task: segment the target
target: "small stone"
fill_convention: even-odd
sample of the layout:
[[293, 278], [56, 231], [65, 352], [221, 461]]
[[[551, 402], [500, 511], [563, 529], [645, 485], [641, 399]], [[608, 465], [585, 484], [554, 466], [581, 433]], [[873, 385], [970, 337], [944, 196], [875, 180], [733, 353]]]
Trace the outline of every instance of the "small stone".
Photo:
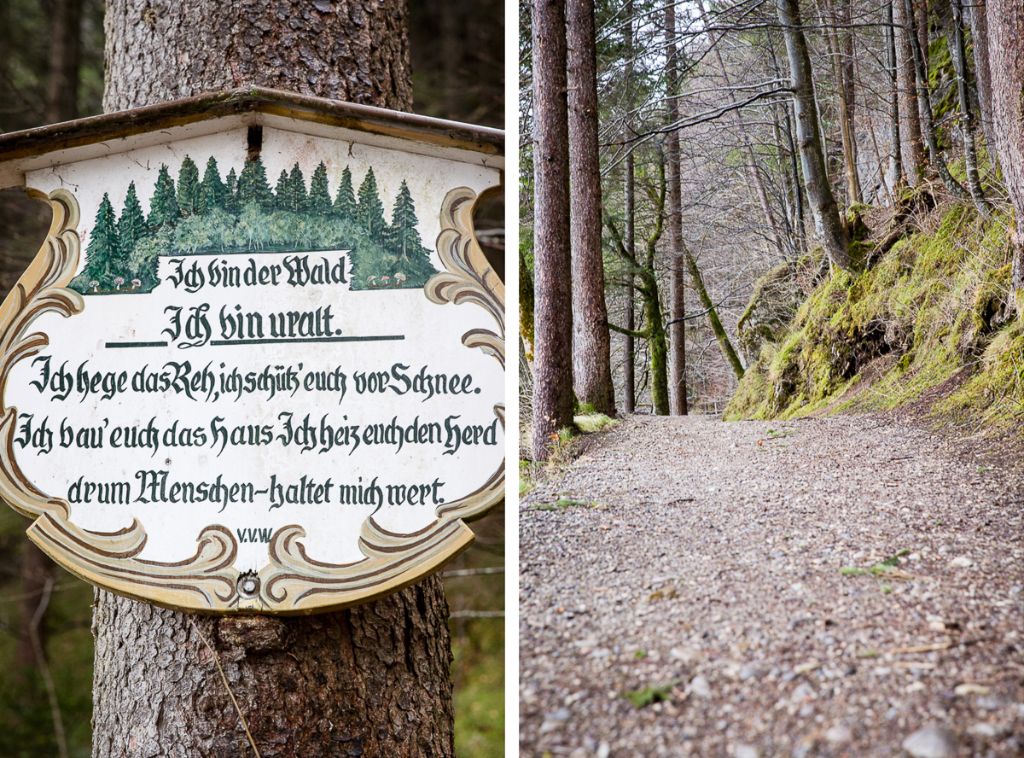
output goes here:
[[950, 561], [950, 566], [956, 568], [969, 568], [974, 565], [972, 560], [966, 556], [959, 556]]
[[978, 722], [967, 729], [968, 733], [974, 736], [989, 738], [993, 738], [998, 736], [1000, 732], [999, 728], [995, 725], [983, 722]]
[[700, 651], [692, 647], [675, 647], [670, 650], [669, 655], [672, 659], [688, 664], [692, 664], [700, 658]]
[[567, 708], [562, 708], [547, 714], [546, 718], [555, 721], [567, 721], [570, 717], [570, 712]]
[[698, 675], [692, 679], [689, 685], [689, 692], [696, 697], [706, 699], [711, 697], [711, 691], [710, 686], [706, 678], [700, 675]]
[[794, 690], [792, 694], [792, 699], [795, 701], [800, 702], [814, 699], [816, 695], [812, 687], [805, 682], [801, 682]]
[[763, 672], [757, 665], [747, 664], [738, 669], [738, 678], [745, 681], [761, 676]]
[[609, 758], [611, 751], [609, 744], [606, 742], [601, 742], [598, 747], [596, 754], [596, 758]]
[[956, 753], [957, 748], [955, 735], [946, 727], [936, 724], [930, 724], [912, 733], [903, 741], [902, 746], [907, 753], [915, 758], [952, 758]]
[[852, 740], [852, 733], [849, 727], [844, 724], [836, 724], [827, 730], [824, 736], [826, 741], [833, 745], [840, 745], [848, 743]]
[[748, 744], [738, 744], [734, 750], [734, 758], [759, 758], [759, 752], [756, 747]]
[[985, 710], [997, 710], [1001, 708], [1006, 704], [1004, 700], [998, 696], [986, 695], [978, 698], [975, 702], [978, 707]]
[[990, 691], [989, 687], [982, 685], [970, 683], [964, 683], [955, 687], [954, 694], [958, 696], [963, 697], [974, 695], [988, 695]]

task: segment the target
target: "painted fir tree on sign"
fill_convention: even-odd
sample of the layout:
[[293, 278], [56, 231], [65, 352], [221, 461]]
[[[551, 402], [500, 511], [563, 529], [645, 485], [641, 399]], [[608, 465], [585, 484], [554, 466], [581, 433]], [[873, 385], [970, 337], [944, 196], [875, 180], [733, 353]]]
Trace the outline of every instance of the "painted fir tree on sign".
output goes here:
[[340, 177], [336, 200], [332, 202], [326, 165], [321, 161], [313, 171], [309, 186], [297, 161], [289, 170], [282, 169], [272, 191], [261, 158], [245, 162], [237, 181], [232, 167], [226, 181], [222, 180], [215, 156], [208, 157], [201, 180], [197, 165], [188, 154], [181, 162], [176, 185], [166, 164], [161, 164], [153, 189], [148, 217], [143, 212], [134, 182], [130, 185], [119, 217], [106, 193], [97, 213], [94, 230], [87, 244], [85, 269], [73, 281], [71, 286], [83, 295], [151, 292], [157, 285], [159, 256], [346, 249], [350, 256], [353, 289], [392, 287], [422, 288], [437, 271], [422, 240], [414, 201], [404, 178], [394, 200], [390, 223], [386, 222], [382, 202], [372, 167], [367, 170], [356, 201], [350, 168], [346, 165]]

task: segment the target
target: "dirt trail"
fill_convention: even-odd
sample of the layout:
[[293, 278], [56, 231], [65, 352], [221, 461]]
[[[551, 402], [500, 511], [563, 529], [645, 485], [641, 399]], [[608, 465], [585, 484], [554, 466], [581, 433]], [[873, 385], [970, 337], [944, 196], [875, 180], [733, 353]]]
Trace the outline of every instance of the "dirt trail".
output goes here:
[[[966, 445], [875, 416], [847, 416], [794, 422], [722, 422], [713, 419], [632, 417], [598, 438], [563, 474], [540, 485], [521, 505], [521, 734], [523, 755], [618, 756], [1024, 756], [1024, 467], [974, 458]], [[624, 694], [654, 687], [666, 699], [638, 709]]]

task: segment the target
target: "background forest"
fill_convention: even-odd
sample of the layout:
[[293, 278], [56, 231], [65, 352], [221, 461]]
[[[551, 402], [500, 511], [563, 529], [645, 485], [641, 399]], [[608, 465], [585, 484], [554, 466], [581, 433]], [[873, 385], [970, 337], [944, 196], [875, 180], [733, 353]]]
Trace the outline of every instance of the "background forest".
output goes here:
[[[1023, 286], [1020, 241], [1014, 234], [1010, 187], [1020, 180], [1019, 94], [1012, 82], [1020, 73], [1021, 20], [980, 0], [795, 0], [723, 2], [596, 2], [593, 28], [588, 28], [586, 3], [569, 2], [561, 19], [521, 5], [521, 305], [525, 415], [557, 419], [533, 435], [533, 458], [544, 459], [559, 428], [572, 425], [572, 407], [603, 411], [724, 414], [727, 419], [791, 417], [817, 412], [902, 407], [925, 397], [924, 410], [973, 428], [1018, 424], [1024, 413], [1024, 337], [1013, 292]], [[549, 355], [566, 351], [572, 341], [572, 366], [534, 363], [534, 347], [547, 343]], [[538, 39], [548, 42], [560, 35], [569, 39], [561, 59], [538, 60]], [[537, 99], [555, 91], [568, 71], [568, 109]], [[564, 151], [565, 173], [543, 176], [533, 159], [540, 151], [550, 167]], [[540, 335], [534, 313], [566, 325]], [[554, 282], [571, 269], [571, 297]]]
[[[93, 648], [90, 628], [91, 587], [41, 561], [24, 536], [26, 521], [8, 508], [0, 509], [0, 546], [5, 558], [0, 574], [0, 754], [6, 756], [89, 755]], [[104, 4], [101, 0], [12, 0], [0, 6], [0, 131], [11, 131], [100, 112], [103, 86]], [[503, 509], [498, 508], [474, 526], [477, 542], [448, 568], [444, 579], [452, 613], [457, 750], [464, 755], [501, 756], [503, 733]], [[503, 6], [491, 0], [474, 4], [458, 1], [409, 3], [409, 26], [415, 107], [418, 113], [502, 128], [503, 124]], [[28, 200], [18, 190], [0, 192], [0, 287], [5, 294], [22, 273], [44, 237], [49, 221], [44, 206]], [[479, 219], [500, 254], [501, 207]], [[110, 227], [118, 227], [111, 209]]]

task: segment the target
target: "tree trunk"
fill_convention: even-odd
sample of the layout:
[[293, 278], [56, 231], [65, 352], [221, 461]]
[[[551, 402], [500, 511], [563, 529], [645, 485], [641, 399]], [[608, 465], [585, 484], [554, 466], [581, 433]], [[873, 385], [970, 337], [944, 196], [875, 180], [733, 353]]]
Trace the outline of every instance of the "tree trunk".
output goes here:
[[902, 131], [905, 139], [903, 153], [907, 178], [910, 184], [915, 186], [923, 180], [926, 162], [918, 106], [917, 90], [911, 39], [912, 35], [912, 26], [909, 22], [903, 0], [892, 0], [894, 17], [897, 27], [895, 37], [895, 52], [899, 94], [900, 124], [904, 127]]
[[[262, 756], [449, 756], [453, 754], [453, 715], [447, 604], [440, 579], [436, 575], [406, 590], [347, 611], [297, 618], [199, 616], [164, 609], [96, 590], [93, 626], [96, 643], [93, 730], [93, 756], [220, 756], [253, 754], [253, 743]], [[285, 3], [173, 2], [169, 0], [109, 0], [106, 17], [107, 77], [104, 106], [107, 110], [132, 107], [225, 87], [264, 85], [369, 104], [408, 109], [411, 92], [403, 1], [349, 2], [340, 13], [296, 0]]]
[[947, 37], [954, 69], [956, 73], [958, 98], [961, 115], [959, 126], [964, 147], [965, 165], [968, 190], [978, 210], [985, 216], [989, 216], [989, 208], [980, 183], [975, 142], [975, 132], [974, 115], [968, 92], [968, 79], [969, 75], [966, 59], [964, 39], [964, 25], [962, 0], [951, 0], [953, 19], [952, 35]]
[[[635, 256], [635, 178], [634, 159], [631, 151], [625, 162], [625, 200], [624, 204], [625, 220], [624, 243], [631, 256]], [[635, 381], [635, 337], [627, 333], [624, 337], [624, 348], [623, 407], [625, 413], [633, 413], [635, 409], [636, 386]], [[635, 305], [634, 274], [628, 273], [625, 296], [626, 302], [626, 328], [631, 331], [635, 329]]]
[[817, 107], [814, 95], [811, 65], [801, 22], [797, 0], [777, 0], [778, 18], [783, 25], [791, 76], [797, 135], [805, 184], [817, 235], [832, 263], [844, 269], [851, 269], [847, 230], [839, 214], [838, 207], [828, 179], [818, 121]]
[[105, 111], [136, 107], [210, 91], [256, 85], [407, 111], [413, 102], [404, 0], [349, 0], [343, 3], [310, 3], [294, 0], [267, 3], [250, 0], [228, 3], [212, 0], [109, 0], [105, 19], [107, 72], [103, 103]]
[[686, 256], [687, 266], [693, 283], [706, 314], [723, 356], [729, 364], [738, 380], [744, 376], [744, 369], [740, 360], [717, 313], [717, 309], [708, 292], [696, 261], [692, 254], [687, 249]]
[[[625, 162], [624, 211], [625, 215], [624, 243], [630, 257], [635, 259], [635, 168], [633, 151], [629, 150]], [[633, 413], [635, 409], [636, 386], [635, 381], [635, 337], [631, 334], [625, 334], [624, 339], [623, 405], [625, 413]], [[626, 20], [624, 46], [627, 63], [624, 80], [627, 93], [631, 91], [633, 66], [632, 62], [633, 52], [633, 0], [626, 0]], [[626, 302], [626, 328], [631, 331], [635, 329], [635, 303], [634, 276], [631, 271], [627, 276], [625, 296]], [[632, 102], [627, 101], [627, 114]], [[628, 114], [625, 120], [628, 132]]]
[[960, 199], [969, 199], [968, 193], [950, 173], [938, 146], [936, 132], [930, 100], [927, 70], [927, 9], [924, 10], [925, 21], [915, 20], [912, 0], [904, 0], [905, 16], [911, 26], [911, 43], [916, 82], [917, 95], [922, 134], [928, 153], [929, 162], [943, 183], [950, 192]]
[[999, 156], [1007, 189], [1015, 211], [1015, 226], [1011, 237], [1012, 259], [1011, 285], [1013, 289], [1018, 318], [1024, 318], [1024, 6], [1017, 0], [988, 0], [987, 21], [989, 33], [989, 69], [991, 73], [992, 112], [995, 132], [999, 140]]
[[893, 187], [900, 187], [906, 180], [901, 144], [901, 133], [900, 124], [898, 68], [896, 49], [896, 31], [893, 26], [894, 21], [893, 2], [899, 0], [890, 0], [886, 5], [886, 26], [885, 30], [886, 46], [886, 65], [889, 78], [889, 119], [891, 144], [890, 163], [890, 169]]
[[[789, 160], [788, 182], [791, 186], [793, 213], [791, 225], [794, 235], [794, 258], [798, 257], [806, 251], [806, 233], [804, 193], [800, 175], [799, 156], [794, 136], [793, 127], [794, 116], [792, 98], [780, 102], [782, 118], [782, 129]], [[782, 71], [776, 55], [774, 41], [767, 46], [772, 65], [772, 71], [777, 80], [782, 78]]]
[[856, 93], [854, 33], [852, 23], [852, 0], [842, 0], [842, 11], [841, 24], [846, 27], [842, 33], [842, 59], [841, 63], [843, 99], [842, 104], [842, 119], [848, 139], [844, 144], [844, 153], [846, 169], [846, 178], [849, 196], [852, 203], [862, 202], [863, 197], [858, 168], [858, 153], [856, 137]]
[[[665, 135], [665, 151], [667, 190], [667, 221], [671, 303], [668, 333], [668, 345], [670, 352], [669, 406], [672, 415], [687, 415], [685, 320], [685, 260], [682, 237], [679, 135], [674, 129]], [[666, 48], [666, 104], [669, 125], [679, 121], [678, 90], [678, 57], [675, 25], [674, 0], [669, 0], [665, 7], [664, 15]]]
[[569, 92], [569, 127], [572, 257], [573, 380], [577, 401], [591, 405], [599, 413], [614, 415], [614, 396], [610, 365], [610, 337], [606, 302], [602, 244], [601, 185], [598, 145], [598, 109], [596, 83], [596, 55], [593, 2], [588, 0], [568, 0], [566, 9]]
[[841, 0], [842, 7], [841, 17], [837, 17], [833, 7], [830, 14], [832, 18], [826, 18], [819, 3], [818, 7], [819, 15], [826, 37], [835, 80], [838, 102], [838, 117], [843, 155], [844, 176], [847, 195], [847, 204], [851, 205], [861, 201], [861, 191], [857, 166], [854, 120], [855, 105], [854, 100], [855, 89], [853, 78], [853, 32], [848, 28], [843, 32], [841, 40], [837, 27], [841, 25], [850, 26], [850, 0]]
[[534, 108], [534, 143], [535, 200], [534, 211], [535, 308], [534, 381], [532, 446], [534, 461], [548, 460], [552, 441], [558, 430], [573, 424], [572, 337], [572, 294], [569, 225], [569, 190], [565, 0], [534, 0], [532, 30]]
[[644, 275], [646, 280], [642, 289], [642, 295], [649, 353], [650, 389], [652, 410], [655, 415], [668, 415], [671, 409], [670, 402], [670, 383], [668, 379], [668, 344], [658, 287], [653, 269], [646, 269]]
[[995, 164], [998, 151], [998, 142], [993, 126], [992, 99], [988, 25], [986, 13], [986, 0], [973, 0], [968, 5], [972, 41], [973, 57], [975, 65], [975, 81], [979, 105], [981, 125], [990, 159]]

